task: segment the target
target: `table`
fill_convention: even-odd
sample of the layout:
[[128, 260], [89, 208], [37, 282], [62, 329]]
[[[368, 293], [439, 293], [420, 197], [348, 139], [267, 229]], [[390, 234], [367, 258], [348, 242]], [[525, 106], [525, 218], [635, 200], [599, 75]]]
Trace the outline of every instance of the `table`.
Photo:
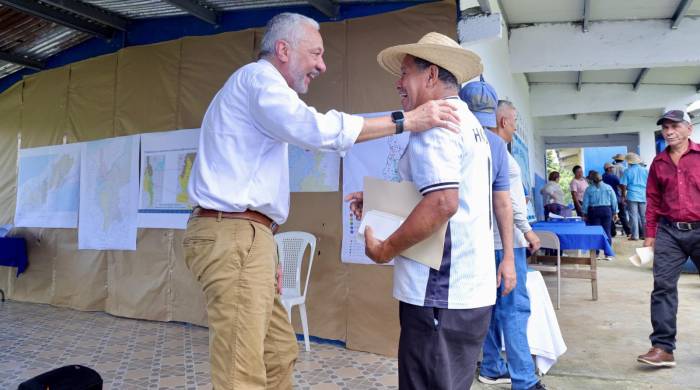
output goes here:
[[[592, 295], [594, 301], [598, 300], [596, 254], [598, 250], [603, 250], [606, 256], [614, 256], [614, 252], [608, 241], [606, 233], [601, 226], [589, 226], [576, 222], [538, 222], [532, 225], [533, 230], [545, 230], [556, 234], [560, 242], [561, 250], [589, 250], [589, 257], [561, 257], [561, 265], [585, 265], [591, 268], [582, 270], [580, 269], [561, 268], [561, 278], [574, 278], [591, 279]], [[542, 256], [536, 255], [531, 259], [536, 262], [551, 263], [556, 264], [556, 256]]]
[[562, 336], [551, 300], [544, 280], [540, 272], [533, 270], [529, 270], [527, 274], [526, 288], [530, 299], [530, 308], [531, 312], [528, 323], [527, 330], [528, 340], [531, 354], [535, 356], [535, 361], [538, 369], [542, 374], [546, 374], [548, 370], [552, 367], [559, 357], [566, 352], [567, 348]]
[[[27, 269], [28, 261], [26, 239], [19, 237], [2, 237], [0, 240], [0, 266], [16, 267], [17, 271], [16, 275], [17, 277]], [[2, 301], [5, 299], [4, 292], [0, 288], [0, 293]]]

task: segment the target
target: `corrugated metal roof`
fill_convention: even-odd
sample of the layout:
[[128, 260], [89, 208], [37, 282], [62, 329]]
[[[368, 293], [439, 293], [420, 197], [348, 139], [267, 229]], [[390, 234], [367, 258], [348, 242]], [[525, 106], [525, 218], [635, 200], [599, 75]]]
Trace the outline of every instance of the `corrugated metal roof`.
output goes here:
[[[34, 60], [42, 61], [63, 50], [91, 38], [88, 34], [35, 17], [20, 12], [5, 6], [0, 6], [0, 51], [15, 55], [26, 56]], [[0, 61], [0, 78], [19, 70], [23, 66]]]
[[157, 17], [180, 15], [186, 14], [186, 12], [164, 1], [158, 0], [138, 0], [134, 1], [114, 0], [82, 0], [85, 2], [110, 11], [131, 19], [137, 19]]

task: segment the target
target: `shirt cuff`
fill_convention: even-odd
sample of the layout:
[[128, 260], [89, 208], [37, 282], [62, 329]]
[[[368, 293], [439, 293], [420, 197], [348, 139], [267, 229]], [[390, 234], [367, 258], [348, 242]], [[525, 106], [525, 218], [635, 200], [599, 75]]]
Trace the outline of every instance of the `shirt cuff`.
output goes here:
[[440, 183], [432, 184], [419, 189], [419, 192], [424, 196], [431, 192], [448, 189], [459, 189], [459, 182], [442, 182]]
[[355, 143], [361, 132], [364, 125], [364, 117], [342, 113], [342, 132], [340, 139], [338, 150], [338, 154], [342, 157], [344, 157], [346, 153]]

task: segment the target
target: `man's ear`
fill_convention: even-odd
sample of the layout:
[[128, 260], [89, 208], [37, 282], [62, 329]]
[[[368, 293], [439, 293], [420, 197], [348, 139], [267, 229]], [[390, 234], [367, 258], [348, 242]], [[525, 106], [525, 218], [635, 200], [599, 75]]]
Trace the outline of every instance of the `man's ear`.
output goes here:
[[289, 54], [290, 48], [289, 43], [283, 40], [279, 40], [275, 42], [275, 54], [277, 58], [280, 62], [285, 63], [289, 62]]
[[439, 70], [437, 66], [435, 65], [430, 65], [428, 69], [428, 73], [427, 84], [429, 86], [434, 86], [437, 84], [439, 77]]

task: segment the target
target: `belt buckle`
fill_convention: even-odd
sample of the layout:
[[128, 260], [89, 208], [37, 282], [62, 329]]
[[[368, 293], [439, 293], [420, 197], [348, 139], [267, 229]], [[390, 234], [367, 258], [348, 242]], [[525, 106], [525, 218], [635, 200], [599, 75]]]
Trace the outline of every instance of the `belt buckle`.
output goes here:
[[693, 230], [693, 227], [691, 223], [685, 222], [675, 222], [674, 224], [677, 229], [681, 231], [689, 231]]

